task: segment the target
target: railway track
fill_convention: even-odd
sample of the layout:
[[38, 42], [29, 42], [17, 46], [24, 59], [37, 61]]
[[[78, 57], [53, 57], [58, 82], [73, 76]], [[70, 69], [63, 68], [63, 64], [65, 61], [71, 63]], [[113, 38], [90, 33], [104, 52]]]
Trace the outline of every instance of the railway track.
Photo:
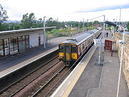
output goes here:
[[[34, 70], [30, 73], [26, 75], [17, 81], [11, 84], [7, 87], [6, 86], [0, 94], [0, 97], [47, 97], [51, 95], [54, 91], [62, 82], [73, 69], [79, 61], [80, 59], [77, 60], [72, 66], [73, 67], [66, 67], [65, 64], [58, 60], [57, 56], [55, 56], [48, 61], [44, 63], [42, 63], [43, 65], [40, 66]], [[40, 63], [41, 65], [41, 61]]]
[[[48, 88], [46, 88], [47, 86], [51, 84], [51, 83], [57, 76], [61, 74], [62, 71], [62, 74], [64, 70], [65, 71], [67, 67], [61, 62], [60, 62], [57, 64], [52, 68], [38, 78], [36, 79], [23, 89], [19, 92], [16, 94], [10, 97], [34, 97], [38, 94], [39, 94], [40, 91], [43, 90], [45, 91], [41, 97], [45, 96], [48, 90]], [[60, 79], [59, 77], [58, 79]], [[55, 84], [54, 82], [53, 84]], [[49, 89], [51, 89], [50, 87]]]
[[63, 68], [59, 70], [56, 74], [54, 74], [52, 78], [50, 80], [49, 79], [47, 83], [41, 86], [40, 87], [35, 93], [32, 93], [34, 94], [30, 96], [33, 97], [49, 97], [54, 91], [61, 83], [67, 76], [70, 72], [68, 67], [66, 67], [64, 66]]
[[[65, 66], [62, 68], [51, 77], [46, 83], [42, 85], [43, 84], [39, 85], [39, 86], [36, 91], [33, 91], [30, 95], [26, 95], [22, 96], [22, 97], [26, 96], [24, 97], [47, 97], [51, 96], [51, 95], [63, 81], [70, 73], [82, 58], [84, 55], [80, 57], [71, 67], [67, 67]], [[20, 95], [16, 96], [17, 97]]]
[[76, 62], [70, 67], [65, 66], [53, 75], [45, 84], [40, 86], [37, 90], [38, 91], [33, 92], [33, 94], [31, 95], [27, 95], [25, 96], [32, 97], [50, 97], [52, 94], [64, 80], [71, 72], [74, 68], [75, 66], [78, 62]]
[[59, 56], [55, 55], [57, 56], [53, 55], [55, 56], [53, 57], [48, 61], [44, 63], [41, 64], [43, 65], [34, 64], [37, 65], [37, 68], [33, 70], [32, 69], [30, 73], [29, 71], [29, 73], [25, 75], [21, 78], [17, 80], [12, 83], [11, 83], [6, 87], [3, 88], [0, 92], [0, 97], [11, 97], [21, 90], [25, 87], [30, 83], [46, 72], [46, 71], [55, 66], [55, 64], [59, 63], [59, 61], [57, 57]]

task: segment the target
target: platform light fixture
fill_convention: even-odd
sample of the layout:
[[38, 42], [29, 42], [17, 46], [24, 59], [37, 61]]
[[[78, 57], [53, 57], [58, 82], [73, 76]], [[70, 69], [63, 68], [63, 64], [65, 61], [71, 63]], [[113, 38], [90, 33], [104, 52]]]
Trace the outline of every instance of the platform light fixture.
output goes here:
[[43, 19], [43, 27], [44, 39], [44, 48], [46, 48], [46, 37], [45, 26], [45, 22], [46, 24], [45, 20], [46, 16], [44, 16]]
[[122, 40], [119, 41], [119, 42], [122, 46], [121, 47], [121, 51], [120, 62], [119, 73], [118, 77], [117, 90], [116, 97], [119, 97], [120, 84], [121, 80], [121, 73], [122, 69], [123, 57], [124, 50], [125, 38], [125, 33], [122, 33]]

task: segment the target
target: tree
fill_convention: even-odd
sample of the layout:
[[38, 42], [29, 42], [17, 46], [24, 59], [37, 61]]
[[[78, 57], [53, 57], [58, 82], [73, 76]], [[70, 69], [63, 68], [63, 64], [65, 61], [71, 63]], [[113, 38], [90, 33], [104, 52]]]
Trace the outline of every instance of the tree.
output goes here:
[[22, 28], [29, 28], [33, 27], [36, 22], [34, 13], [29, 13], [31, 14], [25, 13], [27, 14], [24, 14], [22, 18], [21, 23]]
[[0, 30], [2, 30], [2, 24], [4, 20], [5, 22], [8, 17], [7, 14], [7, 11], [3, 9], [2, 5], [0, 3]]
[[54, 20], [51, 16], [46, 22], [46, 26], [56, 26], [56, 28], [60, 28], [64, 25], [61, 25], [64, 23], [59, 22], [56, 20]]
[[99, 21], [94, 21], [93, 24], [99, 24]]
[[7, 11], [3, 9], [2, 5], [0, 3], [0, 23], [1, 23], [7, 19], [8, 18], [7, 13]]

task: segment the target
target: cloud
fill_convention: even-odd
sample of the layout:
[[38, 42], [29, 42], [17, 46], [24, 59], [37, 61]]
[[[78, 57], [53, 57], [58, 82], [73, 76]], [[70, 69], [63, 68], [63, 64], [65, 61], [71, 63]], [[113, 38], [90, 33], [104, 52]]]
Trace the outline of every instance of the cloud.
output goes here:
[[82, 13], [91, 12], [95, 12], [108, 10], [112, 10], [121, 9], [119, 8], [124, 9], [129, 8], [129, 4], [123, 4], [125, 5], [121, 5], [111, 6], [101, 7], [90, 9], [84, 10], [80, 10], [76, 12], [78, 13]]

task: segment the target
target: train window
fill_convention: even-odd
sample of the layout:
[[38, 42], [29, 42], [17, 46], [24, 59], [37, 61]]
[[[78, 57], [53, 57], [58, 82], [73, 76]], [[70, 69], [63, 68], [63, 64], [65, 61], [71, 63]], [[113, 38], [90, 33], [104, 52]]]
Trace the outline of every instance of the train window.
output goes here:
[[67, 53], [71, 53], [71, 46], [65, 46], [66, 51]]
[[83, 45], [85, 44], [82, 44], [82, 48], [83, 50], [85, 46]]
[[59, 48], [61, 52], [63, 52], [65, 48], [64, 49], [64, 45], [60, 45]]
[[72, 52], [77, 52], [77, 47], [76, 46], [72, 46]]
[[85, 41], [85, 46], [87, 46], [87, 41]]
[[80, 54], [81, 50], [79, 45], [78, 48], [78, 54]]

